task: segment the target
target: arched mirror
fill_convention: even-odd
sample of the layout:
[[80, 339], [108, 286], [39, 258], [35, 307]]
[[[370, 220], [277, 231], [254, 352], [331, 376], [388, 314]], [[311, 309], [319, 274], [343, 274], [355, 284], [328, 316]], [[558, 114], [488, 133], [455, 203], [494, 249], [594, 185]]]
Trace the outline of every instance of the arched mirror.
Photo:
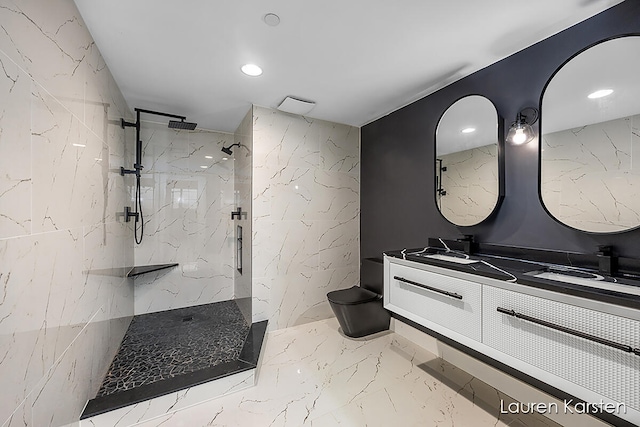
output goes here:
[[640, 226], [640, 36], [628, 36], [603, 42], [579, 53], [563, 65], [549, 81], [542, 97], [541, 110], [540, 197], [547, 211], [559, 222], [579, 230], [597, 233], [619, 232]]
[[441, 117], [436, 130], [436, 186], [435, 193], [437, 205], [442, 215], [453, 224], [460, 226], [469, 226], [478, 224], [490, 216], [497, 207], [502, 198], [501, 181], [501, 167], [499, 143], [500, 119], [492, 102], [482, 96], [472, 95], [460, 99], [450, 106]]

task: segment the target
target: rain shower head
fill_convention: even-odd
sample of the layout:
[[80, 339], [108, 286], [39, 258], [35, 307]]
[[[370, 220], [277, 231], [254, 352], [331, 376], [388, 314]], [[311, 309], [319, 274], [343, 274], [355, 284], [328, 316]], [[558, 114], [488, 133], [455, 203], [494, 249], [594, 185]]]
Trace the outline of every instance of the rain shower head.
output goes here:
[[195, 130], [197, 123], [187, 122], [183, 119], [180, 121], [170, 120], [168, 124], [168, 127], [172, 129], [187, 130]]
[[235, 143], [227, 147], [222, 146], [224, 147], [220, 150], [223, 152], [228, 155], [232, 155], [233, 152], [232, 152], [231, 148], [235, 146], [240, 146], [240, 143]]

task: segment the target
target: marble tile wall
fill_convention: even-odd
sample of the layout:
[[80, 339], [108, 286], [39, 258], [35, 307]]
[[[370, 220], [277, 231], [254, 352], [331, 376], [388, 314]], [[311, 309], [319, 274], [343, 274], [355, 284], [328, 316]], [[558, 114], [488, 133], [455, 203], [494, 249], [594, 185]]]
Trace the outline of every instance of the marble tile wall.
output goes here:
[[596, 232], [616, 232], [640, 225], [640, 157], [640, 115], [628, 117], [544, 135], [541, 174], [541, 188], [542, 200], [551, 214], [562, 222], [578, 229]]
[[486, 218], [493, 210], [496, 204], [498, 195], [498, 168], [497, 145], [494, 144], [440, 156], [442, 165], [448, 169], [442, 172], [442, 188], [446, 191], [446, 195], [438, 197], [438, 203], [442, 214], [451, 222], [458, 225], [474, 225]]
[[[234, 226], [230, 216], [234, 206], [234, 174], [233, 159], [227, 159], [221, 148], [233, 144], [233, 135], [203, 130], [190, 131], [169, 129], [166, 122], [148, 122], [144, 121], [140, 132], [143, 143], [143, 170], [141, 182], [143, 218], [145, 223], [142, 243], [134, 248], [136, 265], [179, 263], [178, 267], [137, 276], [135, 280], [135, 314], [140, 314], [215, 302], [232, 299], [234, 295]], [[155, 116], [147, 116], [153, 120], [162, 119]]]
[[120, 165], [133, 163], [124, 143], [134, 137], [118, 125], [121, 117], [131, 118], [131, 113], [72, 0], [0, 0], [0, 378], [3, 385], [0, 395], [0, 424], [4, 426], [59, 426], [76, 422], [87, 400], [95, 394], [133, 314], [133, 286], [125, 274], [133, 262], [132, 230], [118, 214], [128, 202], [129, 184], [119, 173]]
[[239, 307], [248, 323], [252, 322], [252, 303], [251, 299], [252, 285], [252, 196], [253, 160], [253, 116], [252, 109], [250, 109], [236, 131], [234, 137], [235, 141], [242, 145], [234, 149], [234, 174], [235, 208], [240, 207], [247, 212], [246, 216], [234, 221], [234, 227], [238, 225], [242, 227], [243, 248], [242, 253], [242, 274], [235, 269], [234, 288], [234, 295]]
[[253, 321], [269, 320], [269, 329], [274, 330], [333, 316], [325, 296], [330, 291], [359, 284], [359, 203], [360, 131], [355, 127], [292, 115], [254, 105], [253, 112], [253, 226], [252, 282]]

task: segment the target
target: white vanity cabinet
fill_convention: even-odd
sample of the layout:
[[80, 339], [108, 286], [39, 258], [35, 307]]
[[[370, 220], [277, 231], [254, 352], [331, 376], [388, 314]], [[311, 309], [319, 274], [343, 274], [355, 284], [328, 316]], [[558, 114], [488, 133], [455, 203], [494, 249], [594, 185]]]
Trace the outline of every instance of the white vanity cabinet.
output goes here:
[[640, 355], [629, 350], [637, 349], [640, 353], [640, 321], [560, 302], [486, 285], [483, 291], [483, 343], [500, 352], [544, 371], [547, 382], [553, 383], [561, 379], [617, 402], [622, 402], [629, 408], [640, 410]]
[[[449, 331], [459, 334], [474, 340], [481, 341], [481, 323], [482, 285], [448, 275], [437, 272], [425, 270], [425, 266], [417, 263], [403, 264], [401, 259], [390, 263], [387, 273], [389, 280], [385, 280], [384, 299], [385, 308], [441, 333]], [[437, 267], [429, 267], [430, 270], [437, 269]]]
[[626, 411], [615, 415], [640, 426], [640, 312], [633, 309], [566, 294], [406, 260], [385, 256], [385, 275], [384, 304], [385, 308], [504, 364], [591, 404], [614, 404]]

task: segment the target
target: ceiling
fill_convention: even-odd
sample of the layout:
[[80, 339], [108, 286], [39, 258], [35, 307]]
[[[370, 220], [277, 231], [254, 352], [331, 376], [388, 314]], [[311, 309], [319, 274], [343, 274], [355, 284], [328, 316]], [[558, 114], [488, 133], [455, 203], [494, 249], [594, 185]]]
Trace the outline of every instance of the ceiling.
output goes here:
[[[330, 0], [316, 1], [270, 0], [193, 0], [169, 1], [147, 0], [75, 0], [80, 12], [130, 107], [152, 109], [186, 116], [202, 128], [226, 132], [234, 131], [252, 104], [274, 108], [287, 96], [315, 101], [317, 106], [306, 116], [357, 126], [366, 124], [543, 39], [621, 2], [617, 0], [406, 0], [399, 2], [376, 0]], [[249, 77], [241, 73], [240, 68], [245, 63], [259, 64], [265, 72], [260, 77]], [[269, 26], [262, 20], [266, 13], [276, 13], [280, 18], [279, 26]]]

